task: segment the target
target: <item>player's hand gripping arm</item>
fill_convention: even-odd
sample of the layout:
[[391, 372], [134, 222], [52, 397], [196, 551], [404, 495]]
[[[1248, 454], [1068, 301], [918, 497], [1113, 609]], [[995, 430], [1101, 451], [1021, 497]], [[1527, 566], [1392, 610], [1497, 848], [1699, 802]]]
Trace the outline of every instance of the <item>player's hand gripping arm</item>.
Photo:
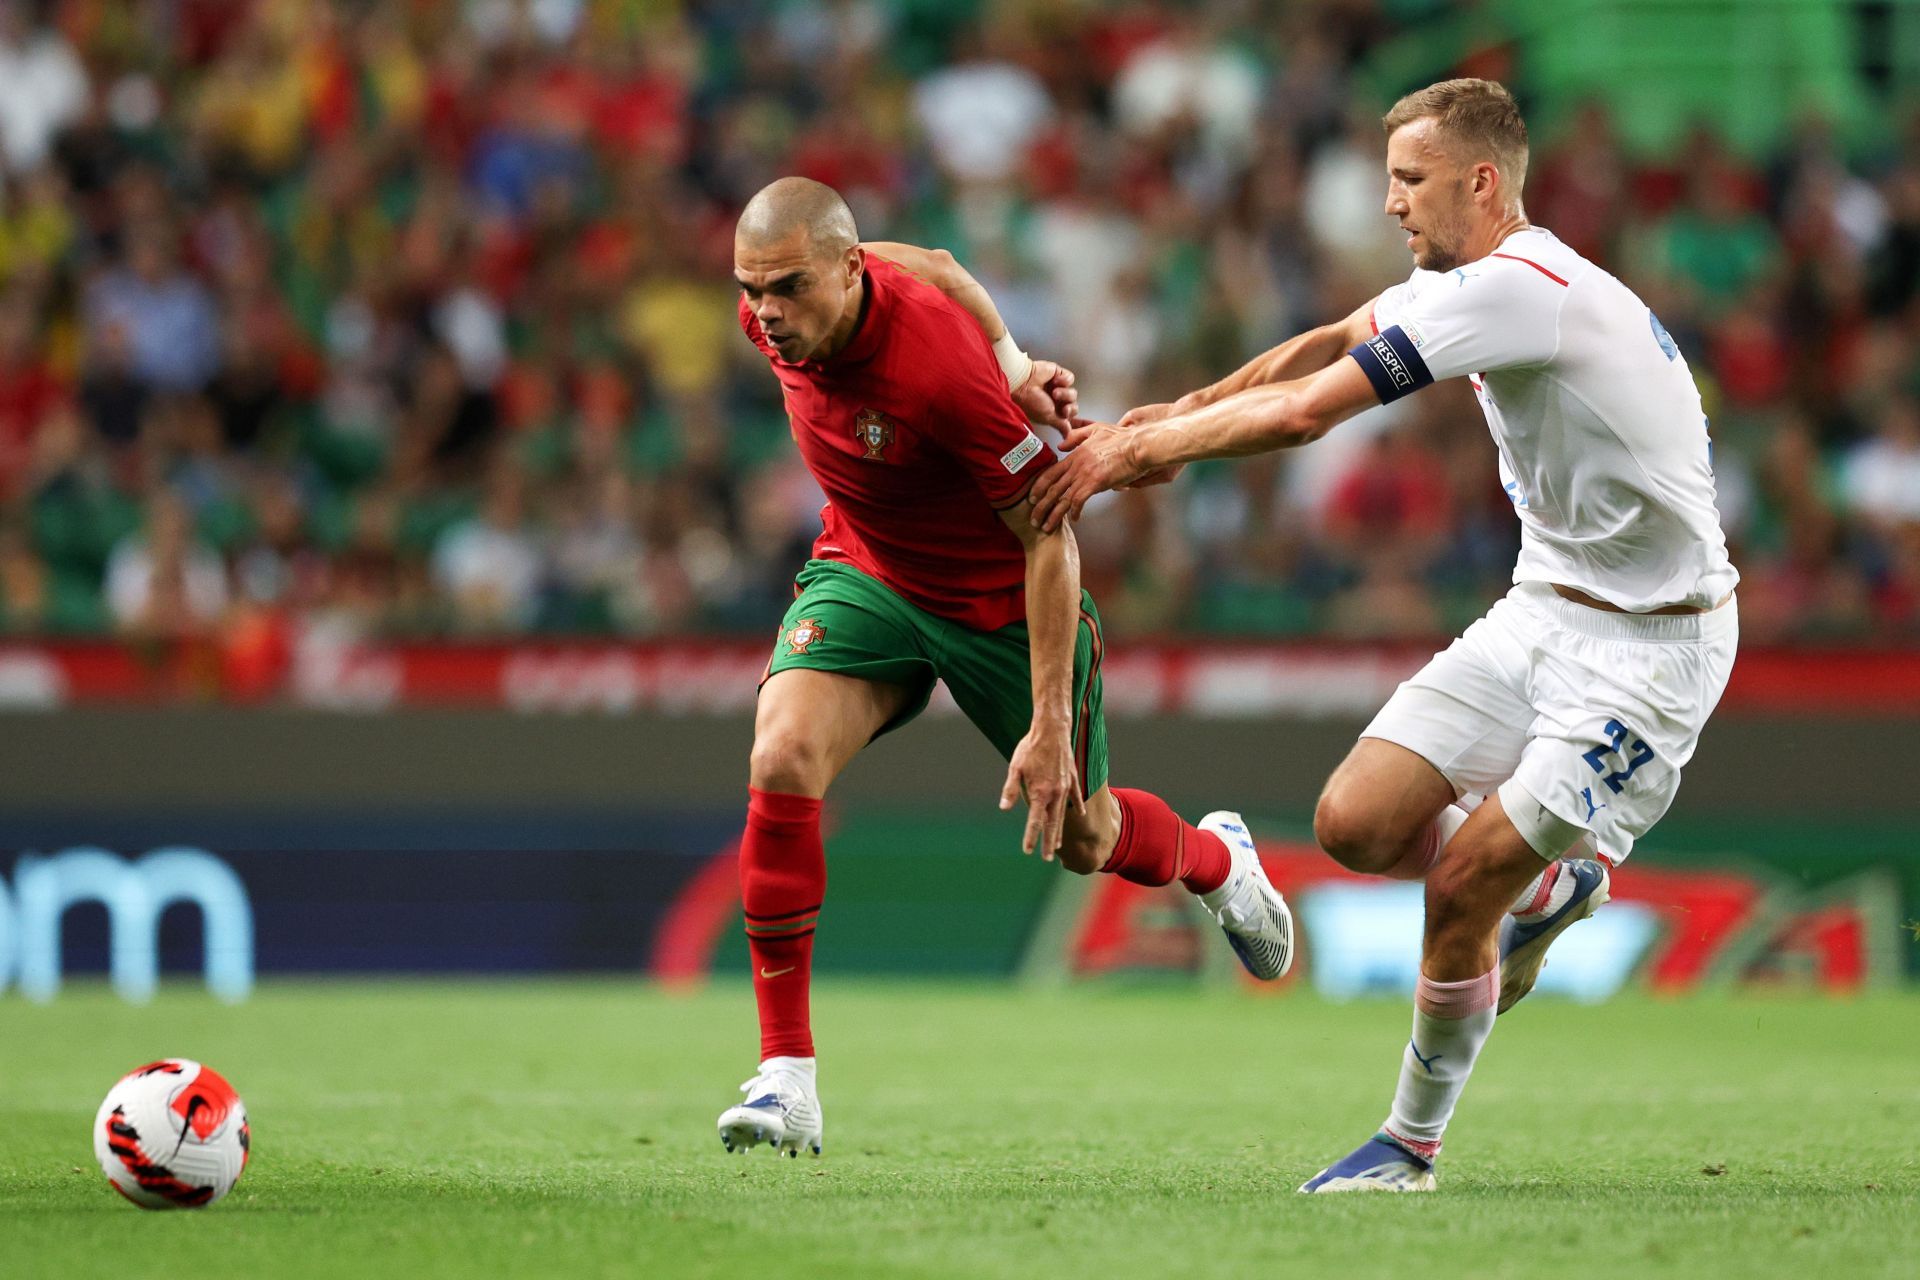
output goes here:
[[1072, 452], [1040, 477], [1035, 487], [1032, 508], [1034, 523], [1048, 532], [1079, 516], [1087, 500], [1098, 493], [1126, 485], [1158, 469], [1200, 459], [1247, 456], [1302, 445], [1319, 438], [1339, 422], [1379, 402], [1372, 383], [1357, 361], [1345, 358], [1318, 373], [1293, 381], [1251, 387], [1204, 406], [1129, 428], [1094, 422], [1080, 422], [1065, 442]]
[[1030, 358], [1012, 338], [987, 290], [946, 250], [926, 249], [897, 242], [867, 242], [861, 247], [934, 285], [971, 315], [992, 345], [1009, 383], [1010, 395], [1031, 423], [1068, 431], [1078, 405], [1074, 372], [1055, 362]]
[[[1302, 378], [1328, 367], [1371, 334], [1374, 300], [1370, 300], [1343, 320], [1307, 331], [1264, 352], [1218, 382], [1189, 393], [1170, 403], [1158, 403], [1135, 407], [1121, 417], [1116, 426], [1130, 428], [1203, 408], [1253, 387]], [[1174, 464], [1149, 471], [1124, 487], [1137, 488], [1167, 483], [1183, 469], [1184, 464]]]
[[1033, 716], [1029, 731], [1013, 752], [1000, 800], [1001, 810], [1011, 809], [1024, 792], [1029, 809], [1021, 847], [1030, 855], [1036, 848], [1050, 861], [1061, 845], [1067, 810], [1084, 813], [1086, 804], [1074, 766], [1072, 713], [1073, 662], [1081, 594], [1077, 546], [1069, 527], [1043, 532], [1031, 521], [1029, 504], [1023, 502], [1001, 513], [1002, 520], [1021, 540], [1026, 552], [1025, 592], [1032, 684]]

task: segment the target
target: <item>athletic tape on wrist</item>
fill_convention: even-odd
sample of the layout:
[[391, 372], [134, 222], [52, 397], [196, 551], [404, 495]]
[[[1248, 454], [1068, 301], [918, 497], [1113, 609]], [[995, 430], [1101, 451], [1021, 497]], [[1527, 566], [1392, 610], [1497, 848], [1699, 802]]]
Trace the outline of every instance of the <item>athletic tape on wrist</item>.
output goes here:
[[1031, 375], [1034, 363], [1029, 355], [1020, 348], [1010, 332], [1004, 332], [993, 344], [993, 351], [1004, 375], [1008, 378], [1009, 391], [1017, 390]]

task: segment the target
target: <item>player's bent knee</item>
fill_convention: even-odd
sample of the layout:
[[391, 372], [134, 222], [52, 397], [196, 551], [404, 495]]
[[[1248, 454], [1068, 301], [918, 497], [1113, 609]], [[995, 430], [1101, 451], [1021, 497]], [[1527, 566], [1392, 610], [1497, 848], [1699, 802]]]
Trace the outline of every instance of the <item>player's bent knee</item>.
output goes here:
[[1314, 834], [1322, 849], [1337, 862], [1351, 870], [1364, 873], [1377, 873], [1392, 865], [1397, 853], [1390, 841], [1383, 840], [1369, 814], [1362, 808], [1348, 802], [1342, 794], [1331, 788], [1319, 798], [1314, 817]]
[[831, 780], [831, 764], [826, 753], [816, 741], [803, 734], [778, 728], [761, 730], [756, 736], [750, 755], [750, 783], [757, 790], [786, 794], [821, 795]]

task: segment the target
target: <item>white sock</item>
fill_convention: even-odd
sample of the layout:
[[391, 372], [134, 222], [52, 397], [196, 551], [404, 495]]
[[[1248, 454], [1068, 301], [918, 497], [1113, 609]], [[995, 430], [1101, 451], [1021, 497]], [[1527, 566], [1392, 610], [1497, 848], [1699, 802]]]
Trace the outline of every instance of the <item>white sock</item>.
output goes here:
[[1476, 978], [1458, 982], [1434, 982], [1423, 975], [1419, 978], [1411, 1039], [1405, 1052], [1391, 1112], [1382, 1130], [1409, 1149], [1431, 1161], [1438, 1155], [1442, 1138], [1480, 1050], [1494, 1025], [1500, 986], [1498, 965], [1493, 970]]
[[1467, 820], [1468, 812], [1456, 803], [1442, 809], [1424, 834], [1423, 839], [1394, 865], [1380, 873], [1383, 877], [1413, 881], [1422, 880], [1439, 858], [1445, 847]]

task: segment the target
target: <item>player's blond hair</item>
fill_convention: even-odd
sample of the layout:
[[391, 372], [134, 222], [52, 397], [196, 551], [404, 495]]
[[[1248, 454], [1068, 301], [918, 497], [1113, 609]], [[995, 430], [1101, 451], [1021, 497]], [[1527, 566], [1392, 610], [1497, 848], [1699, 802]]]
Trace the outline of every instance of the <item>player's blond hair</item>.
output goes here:
[[1382, 118], [1383, 129], [1390, 138], [1399, 128], [1421, 119], [1433, 118], [1449, 153], [1470, 164], [1489, 159], [1510, 187], [1510, 200], [1517, 203], [1524, 184], [1529, 154], [1527, 128], [1511, 93], [1499, 83], [1478, 78], [1459, 78], [1436, 83], [1402, 97]]

